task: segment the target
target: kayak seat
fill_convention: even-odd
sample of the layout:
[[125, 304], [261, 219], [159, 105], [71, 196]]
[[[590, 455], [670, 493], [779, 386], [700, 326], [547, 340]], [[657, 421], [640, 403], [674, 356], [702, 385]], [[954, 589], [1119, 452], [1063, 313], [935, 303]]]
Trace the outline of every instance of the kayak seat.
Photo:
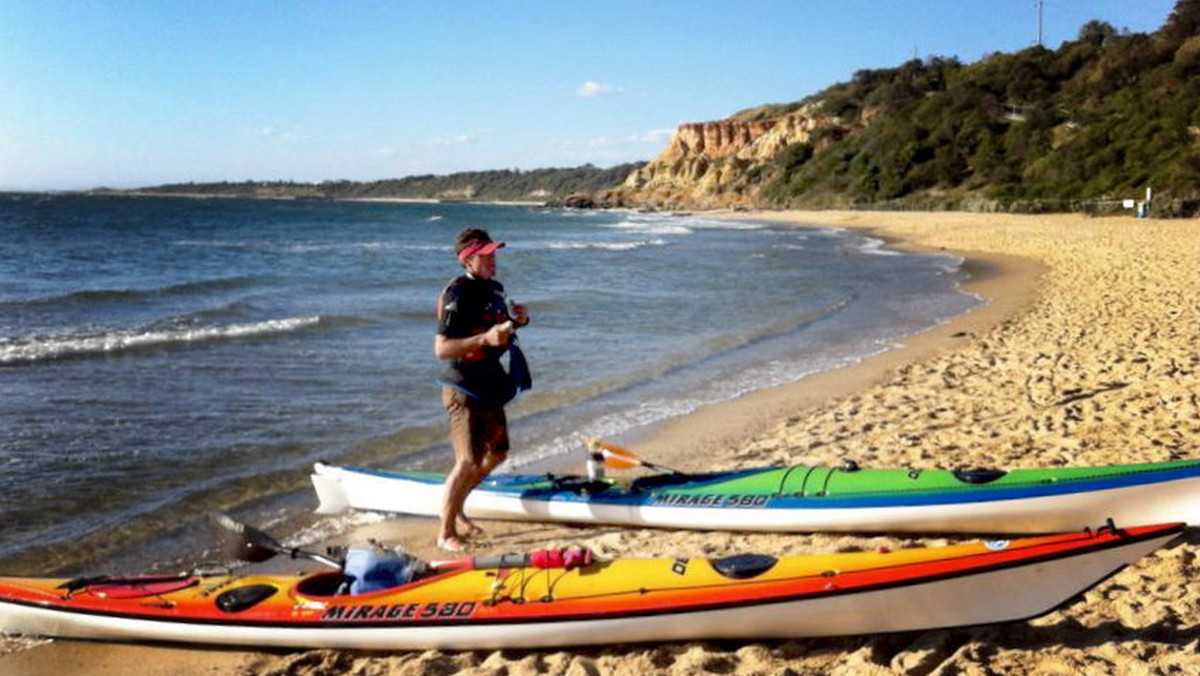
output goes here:
[[777, 559], [773, 556], [758, 554], [742, 554], [716, 559], [711, 559], [710, 564], [716, 571], [725, 577], [732, 579], [746, 579], [755, 577], [769, 570], [777, 563]]
[[215, 603], [220, 610], [227, 613], [237, 613], [246, 610], [271, 597], [277, 592], [278, 588], [272, 585], [258, 584], [260, 585], [250, 585], [229, 590], [222, 593], [216, 598]]
[[681, 485], [691, 483], [699, 483], [728, 477], [730, 473], [725, 472], [700, 474], [682, 473], [652, 475], [636, 478], [631, 485], [631, 491], [637, 492]]
[[549, 476], [550, 483], [554, 490], [561, 491], [568, 491], [583, 495], [594, 495], [602, 493], [613, 487], [612, 483], [600, 480], [592, 480], [585, 477], [573, 476]]
[[964, 483], [975, 485], [985, 484], [990, 483], [1006, 475], [1007, 470], [978, 468], [972, 469], [959, 468], [953, 471], [955, 477]]
[[630, 489], [634, 492], [638, 492], [689, 483], [695, 480], [698, 476], [691, 474], [676, 473], [674, 474], [667, 474], [651, 475], [637, 478], [631, 484]]
[[765, 473], [763, 468], [751, 468], [747, 469], [702, 473], [686, 473], [680, 472], [652, 475], [637, 478], [632, 482], [630, 490], [634, 492], [648, 491], [663, 488], [679, 486], [685, 484], [695, 484], [697, 488], [707, 485], [718, 484]]
[[339, 573], [320, 573], [306, 578], [299, 582], [296, 587], [296, 593], [303, 596], [312, 597], [326, 597], [339, 595], [347, 590], [353, 578]]

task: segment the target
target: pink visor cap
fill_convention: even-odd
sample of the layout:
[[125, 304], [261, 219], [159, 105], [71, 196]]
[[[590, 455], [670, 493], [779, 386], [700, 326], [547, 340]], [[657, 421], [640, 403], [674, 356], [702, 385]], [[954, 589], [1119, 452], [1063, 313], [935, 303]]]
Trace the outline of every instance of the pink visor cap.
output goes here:
[[475, 255], [486, 255], [491, 254], [505, 246], [505, 242], [497, 242], [476, 240], [469, 243], [457, 254], [460, 263], [465, 263], [471, 257]]

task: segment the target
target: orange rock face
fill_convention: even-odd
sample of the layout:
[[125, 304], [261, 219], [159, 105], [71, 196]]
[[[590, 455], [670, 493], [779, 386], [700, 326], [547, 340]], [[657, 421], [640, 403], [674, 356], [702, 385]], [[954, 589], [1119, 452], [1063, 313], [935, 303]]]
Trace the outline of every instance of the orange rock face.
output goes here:
[[671, 143], [658, 159], [668, 159], [696, 155], [701, 155], [711, 158], [725, 157], [734, 155], [751, 144], [775, 125], [776, 120], [760, 120], [750, 121], [725, 120], [714, 122], [686, 123], [679, 126]]
[[821, 113], [817, 104], [781, 115], [757, 119], [730, 118], [725, 120], [681, 124], [665, 149], [651, 162], [628, 177], [621, 187], [608, 193], [604, 200], [612, 204], [628, 206], [632, 205], [674, 209], [706, 209], [756, 205], [757, 194], [764, 178], [770, 175], [770, 163], [779, 152], [792, 143], [808, 142], [815, 130], [843, 126], [839, 120]]

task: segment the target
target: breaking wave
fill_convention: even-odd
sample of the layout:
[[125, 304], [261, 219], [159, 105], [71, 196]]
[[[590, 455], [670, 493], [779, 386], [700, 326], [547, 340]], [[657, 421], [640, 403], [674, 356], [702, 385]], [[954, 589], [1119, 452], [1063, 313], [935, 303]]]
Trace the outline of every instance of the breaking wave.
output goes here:
[[323, 319], [318, 316], [271, 320], [259, 322], [183, 329], [118, 331], [60, 336], [42, 336], [0, 339], [0, 365], [26, 364], [67, 358], [115, 354], [144, 349], [252, 338], [291, 333], [317, 326]]
[[608, 242], [598, 241], [590, 242], [568, 241], [554, 241], [546, 244], [547, 248], [561, 250], [587, 250], [626, 251], [648, 246], [662, 246], [667, 242], [661, 238], [654, 238], [619, 242]]

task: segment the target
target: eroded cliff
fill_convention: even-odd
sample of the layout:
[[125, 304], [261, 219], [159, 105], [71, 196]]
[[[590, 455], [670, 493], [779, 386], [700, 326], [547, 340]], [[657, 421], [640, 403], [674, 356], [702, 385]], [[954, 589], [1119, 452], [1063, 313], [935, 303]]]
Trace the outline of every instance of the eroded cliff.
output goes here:
[[841, 121], [821, 112], [818, 104], [811, 104], [794, 111], [771, 117], [759, 117], [745, 114], [718, 121], [680, 124], [668, 145], [652, 162], [629, 175], [622, 185], [606, 194], [603, 201], [614, 206], [645, 206], [664, 209], [707, 209], [757, 205], [758, 190], [772, 171], [774, 158], [785, 148], [794, 143], [813, 143], [819, 130], [840, 131], [846, 127]]

